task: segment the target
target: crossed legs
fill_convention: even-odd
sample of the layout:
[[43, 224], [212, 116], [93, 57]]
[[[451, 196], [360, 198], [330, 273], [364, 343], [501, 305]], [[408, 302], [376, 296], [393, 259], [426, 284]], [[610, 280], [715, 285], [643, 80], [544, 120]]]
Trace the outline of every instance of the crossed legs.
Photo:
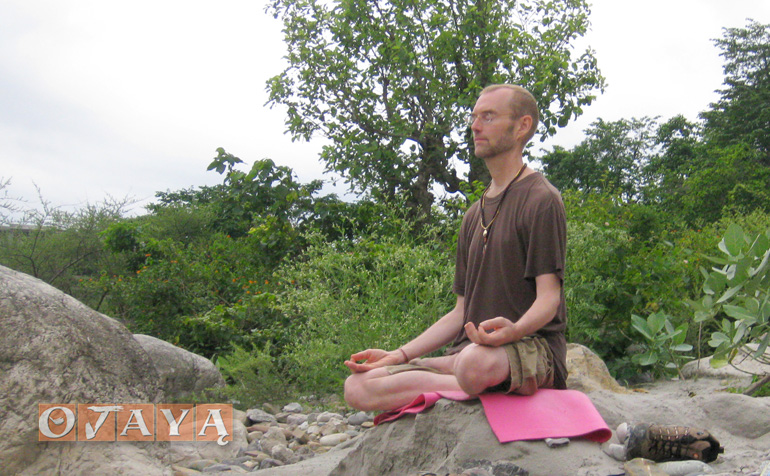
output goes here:
[[384, 411], [396, 409], [409, 403], [422, 393], [436, 391], [462, 390], [470, 395], [477, 395], [490, 387], [501, 383], [510, 377], [510, 368], [507, 355], [503, 348], [470, 344], [457, 354], [430, 359], [420, 359], [419, 364], [437, 369], [443, 374], [426, 371], [410, 371], [391, 374], [387, 368], [379, 368], [349, 376], [345, 383], [345, 398], [348, 404], [357, 409], [367, 411], [379, 410]]

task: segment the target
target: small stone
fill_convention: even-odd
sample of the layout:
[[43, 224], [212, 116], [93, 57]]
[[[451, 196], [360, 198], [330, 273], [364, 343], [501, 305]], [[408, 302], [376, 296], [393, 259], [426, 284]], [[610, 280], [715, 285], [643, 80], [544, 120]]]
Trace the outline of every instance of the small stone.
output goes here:
[[303, 461], [312, 458], [316, 456], [316, 454], [313, 450], [306, 446], [301, 446], [295, 451], [295, 455], [298, 457], [299, 461]]
[[364, 421], [360, 426], [365, 429], [369, 429], [374, 427], [375, 425], [373, 421]]
[[247, 439], [248, 443], [254, 443], [252, 442], [257, 441], [260, 439], [264, 436], [264, 433], [260, 431], [253, 431], [255, 432], [251, 432], [247, 433]]
[[529, 472], [521, 468], [517, 465], [509, 461], [503, 461], [497, 461], [492, 464], [492, 474], [496, 476], [529, 476]]
[[569, 444], [569, 438], [546, 438], [545, 441], [546, 445], [551, 448], [563, 446], [565, 446]]
[[255, 424], [247, 427], [247, 432], [249, 432], [260, 431], [264, 433], [267, 432], [271, 425], [262, 423], [258, 424]]
[[269, 455], [261, 451], [255, 450], [248, 450], [244, 452], [244, 454], [249, 456], [254, 459], [258, 462], [260, 462], [265, 459], [269, 458]]
[[281, 429], [277, 427], [272, 427], [259, 441], [262, 451], [269, 453], [271, 452], [273, 447], [277, 445], [286, 445], [287, 441], [285, 435]]
[[461, 473], [461, 476], [494, 476], [490, 472], [483, 468], [471, 468]]
[[321, 433], [321, 428], [317, 425], [311, 425], [306, 429], [307, 434], [312, 435], [316, 435]]
[[205, 473], [213, 473], [217, 472], [230, 471], [233, 467], [233, 466], [225, 464], [218, 463], [213, 465], [212, 465], [205, 468], [202, 472]]
[[266, 412], [273, 415], [277, 414], [280, 410], [273, 404], [269, 403], [265, 403], [262, 405], [262, 409]]
[[252, 424], [276, 422], [276, 417], [263, 411], [258, 409], [249, 409], [246, 413], [249, 420]]
[[235, 421], [239, 421], [245, 425], [247, 427], [250, 423], [247, 416], [246, 412], [237, 409], [233, 409], [233, 420]]
[[302, 444], [306, 444], [310, 439], [308, 433], [299, 429], [297, 429], [292, 432], [292, 438], [296, 441]]
[[275, 417], [277, 422], [282, 423], [286, 423], [288, 418], [290, 414], [286, 412], [281, 412], [275, 415]]
[[317, 422], [321, 423], [325, 423], [330, 421], [334, 419], [341, 421], [344, 419], [343, 416], [338, 413], [328, 412], [324, 412], [320, 414], [319, 414], [316, 420]]
[[359, 412], [348, 418], [348, 424], [352, 425], [361, 426], [365, 422], [374, 420], [373, 418], [365, 412]]
[[319, 413], [315, 412], [308, 414], [308, 418], [307, 419], [308, 423], [312, 423], [311, 424], [316, 422], [319, 415]]
[[294, 463], [298, 461], [298, 459], [290, 449], [284, 445], [276, 445], [271, 449], [271, 454], [272, 458], [276, 459], [283, 462], [283, 463], [290, 464]]
[[190, 469], [200, 471], [212, 465], [217, 464], [217, 461], [209, 459], [202, 459], [198, 460], [195, 460], [185, 466]]
[[303, 412], [303, 408], [301, 404], [299, 403], [294, 402], [288, 404], [284, 406], [282, 410], [283, 412], [292, 413], [301, 413]]
[[281, 461], [271, 458], [267, 458], [261, 462], [259, 468], [262, 469], [266, 469], [278, 466], [283, 466], [283, 463]]
[[190, 476], [200, 474], [200, 472], [194, 469], [184, 467], [176, 465], [172, 465], [171, 467], [174, 476]]
[[348, 430], [348, 425], [340, 420], [332, 420], [325, 424], [321, 429], [320, 433], [324, 436], [337, 433], [342, 433]]
[[335, 433], [337, 434], [332, 434], [324, 436], [320, 439], [320, 444], [323, 446], [336, 446], [343, 442], [344, 442], [350, 439], [349, 435], [345, 433]]
[[307, 415], [300, 413], [296, 413], [292, 414], [289, 414], [286, 423], [293, 426], [298, 426], [307, 421]]

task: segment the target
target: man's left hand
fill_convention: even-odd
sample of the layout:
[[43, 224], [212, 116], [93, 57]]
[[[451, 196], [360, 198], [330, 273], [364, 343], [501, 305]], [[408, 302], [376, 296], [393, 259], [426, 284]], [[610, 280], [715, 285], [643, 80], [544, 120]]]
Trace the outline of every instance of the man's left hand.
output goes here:
[[464, 328], [471, 342], [476, 344], [497, 347], [518, 340], [515, 324], [509, 320], [503, 317], [497, 317], [480, 323], [478, 329], [470, 322], [466, 323]]

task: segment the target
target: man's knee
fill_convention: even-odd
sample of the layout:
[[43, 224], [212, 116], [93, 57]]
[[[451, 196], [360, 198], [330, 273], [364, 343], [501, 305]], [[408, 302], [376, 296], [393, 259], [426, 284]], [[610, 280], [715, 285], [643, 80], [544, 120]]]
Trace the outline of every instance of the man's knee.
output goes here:
[[358, 409], [359, 402], [361, 401], [361, 392], [362, 392], [360, 375], [354, 374], [348, 377], [345, 381], [345, 402], [352, 407]]
[[346, 380], [344, 386], [344, 398], [347, 404], [358, 410], [365, 411], [372, 411], [378, 409], [376, 405], [377, 401], [370, 389], [371, 381], [367, 378], [365, 373], [356, 373], [349, 376]]
[[506, 380], [509, 374], [507, 362], [504, 351], [500, 354], [499, 349], [472, 345], [465, 348], [456, 358], [454, 368], [454, 373], [461, 388], [470, 395], [480, 394], [485, 390]]

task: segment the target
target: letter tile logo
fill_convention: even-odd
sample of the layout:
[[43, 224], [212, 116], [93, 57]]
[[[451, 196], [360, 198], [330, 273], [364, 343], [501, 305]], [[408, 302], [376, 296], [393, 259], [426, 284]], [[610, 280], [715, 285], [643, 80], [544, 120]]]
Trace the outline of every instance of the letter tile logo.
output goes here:
[[195, 437], [194, 418], [194, 404], [159, 404], [157, 408], [158, 412], [157, 419], [157, 430], [156, 441], [194, 441]]
[[231, 404], [201, 404], [196, 406], [195, 424], [197, 441], [215, 441], [222, 446], [233, 440], [233, 412]]
[[115, 441], [116, 437], [116, 413], [122, 410], [122, 406], [115, 405], [93, 404], [78, 404], [78, 441]]
[[117, 436], [117, 441], [155, 441], [155, 404], [124, 404], [121, 411], [117, 412], [117, 428], [119, 432]]
[[39, 437], [39, 441], [76, 441], [76, 431], [73, 431], [76, 423], [76, 419], [75, 415], [76, 409], [76, 404], [39, 404], [39, 415], [38, 419]]

